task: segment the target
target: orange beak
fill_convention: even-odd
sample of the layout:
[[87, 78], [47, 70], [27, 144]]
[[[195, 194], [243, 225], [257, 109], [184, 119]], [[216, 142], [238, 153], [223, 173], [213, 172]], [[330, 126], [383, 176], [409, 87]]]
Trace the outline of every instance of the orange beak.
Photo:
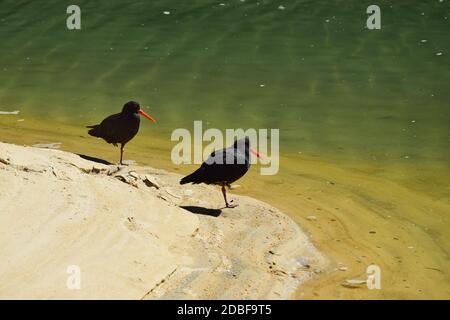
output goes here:
[[255, 155], [256, 157], [260, 158], [264, 158], [263, 154], [259, 152], [252, 148], [250, 148], [251, 153]]
[[147, 114], [142, 110], [137, 111], [140, 112], [138, 113], [154, 123], [158, 122], [154, 119], [154, 118]]

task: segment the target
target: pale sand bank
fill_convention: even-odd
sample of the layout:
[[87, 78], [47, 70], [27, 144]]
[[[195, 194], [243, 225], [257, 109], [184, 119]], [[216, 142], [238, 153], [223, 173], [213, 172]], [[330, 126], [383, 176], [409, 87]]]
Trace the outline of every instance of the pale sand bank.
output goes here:
[[[178, 186], [179, 175], [147, 167], [125, 167], [109, 166], [85, 160], [74, 154], [56, 150], [43, 149], [0, 143], [0, 257], [0, 298], [63, 299], [109, 299], [113, 298], [136, 299], [171, 298], [203, 299], [289, 298], [301, 283], [315, 276], [315, 271], [327, 269], [328, 262], [314, 247], [306, 236], [290, 218], [275, 208], [249, 197], [231, 196], [241, 205], [234, 209], [225, 209], [220, 212], [201, 208], [221, 208], [223, 199], [216, 187], [204, 186]], [[68, 290], [66, 284], [69, 275], [66, 270], [71, 264], [81, 267], [81, 290]], [[190, 206], [189, 211], [179, 206]]]

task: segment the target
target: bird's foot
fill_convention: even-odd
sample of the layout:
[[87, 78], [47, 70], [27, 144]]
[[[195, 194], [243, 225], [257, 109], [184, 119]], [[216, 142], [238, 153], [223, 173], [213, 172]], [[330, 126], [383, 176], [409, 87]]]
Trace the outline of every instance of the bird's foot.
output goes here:
[[[238, 206], [238, 204], [232, 204], [226, 203], [226, 207], [224, 208], [234, 208]], [[232, 200], [231, 202], [233, 202]]]

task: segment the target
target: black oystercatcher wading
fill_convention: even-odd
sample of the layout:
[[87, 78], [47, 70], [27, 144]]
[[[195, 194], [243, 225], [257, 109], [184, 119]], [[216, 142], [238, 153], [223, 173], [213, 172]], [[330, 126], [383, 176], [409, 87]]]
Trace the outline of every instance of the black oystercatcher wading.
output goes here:
[[123, 165], [123, 153], [125, 144], [131, 140], [136, 135], [139, 130], [140, 122], [140, 114], [156, 124], [156, 120], [141, 110], [139, 103], [133, 101], [129, 101], [123, 107], [122, 112], [110, 116], [106, 118], [98, 125], [87, 126], [87, 128], [92, 128], [87, 132], [92, 136], [102, 138], [107, 142], [116, 146], [120, 143], [120, 164]]
[[230, 184], [242, 177], [250, 169], [250, 157], [249, 153], [251, 152], [259, 158], [261, 158], [261, 154], [250, 147], [250, 141], [248, 137], [238, 140], [230, 147], [213, 152], [205, 162], [196, 171], [180, 180], [180, 184], [192, 183], [197, 184], [201, 183], [221, 185], [226, 208], [233, 208], [237, 206], [228, 202], [226, 194], [226, 187], [230, 187]]

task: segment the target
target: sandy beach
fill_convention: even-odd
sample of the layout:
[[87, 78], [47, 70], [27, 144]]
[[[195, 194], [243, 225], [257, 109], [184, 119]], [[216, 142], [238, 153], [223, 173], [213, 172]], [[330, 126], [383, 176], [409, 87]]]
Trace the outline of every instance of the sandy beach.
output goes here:
[[[450, 176], [448, 168], [427, 163], [384, 163], [378, 166], [358, 159], [353, 161], [302, 155], [297, 161], [282, 156], [280, 173], [273, 177], [261, 177], [254, 168], [242, 179], [237, 182], [241, 187], [231, 191], [232, 197], [238, 194], [260, 199], [283, 211], [305, 231], [311, 241], [329, 260], [329, 266], [310, 281], [299, 286], [293, 297], [297, 299], [442, 299], [450, 297], [448, 250], [448, 213], [450, 209], [448, 198], [449, 186], [445, 183]], [[112, 162], [117, 160], [117, 149], [93, 139], [87, 139], [87, 134], [80, 128], [59, 124], [53, 128], [46, 128], [43, 122], [30, 119], [18, 123], [16, 116], [6, 116], [0, 119], [0, 134], [7, 142], [28, 145], [58, 143], [57, 147], [67, 151], [99, 156]], [[139, 134], [127, 148], [126, 159], [133, 159], [143, 166], [149, 166], [184, 174], [191, 172], [196, 166], [177, 167], [173, 165], [168, 158], [171, 145], [164, 140], [154, 136], [150, 139]], [[380, 266], [382, 273], [382, 290], [368, 290], [365, 284], [352, 288], [343, 285], [348, 280], [363, 280], [367, 278], [366, 269], [371, 263]], [[216, 193], [217, 205], [221, 206], [221, 196]]]
[[[106, 165], [86, 160], [75, 154], [62, 151], [0, 143], [0, 230], [2, 262], [0, 266], [0, 299], [159, 299], [176, 298], [199, 299], [291, 299], [297, 287], [327, 268], [328, 261], [311, 243], [305, 233], [286, 215], [269, 205], [246, 196], [232, 196], [240, 205], [234, 209], [222, 209], [222, 199], [219, 190], [208, 186], [179, 186], [179, 175], [147, 167]], [[81, 289], [67, 289], [68, 266], [79, 266], [81, 273]]]

